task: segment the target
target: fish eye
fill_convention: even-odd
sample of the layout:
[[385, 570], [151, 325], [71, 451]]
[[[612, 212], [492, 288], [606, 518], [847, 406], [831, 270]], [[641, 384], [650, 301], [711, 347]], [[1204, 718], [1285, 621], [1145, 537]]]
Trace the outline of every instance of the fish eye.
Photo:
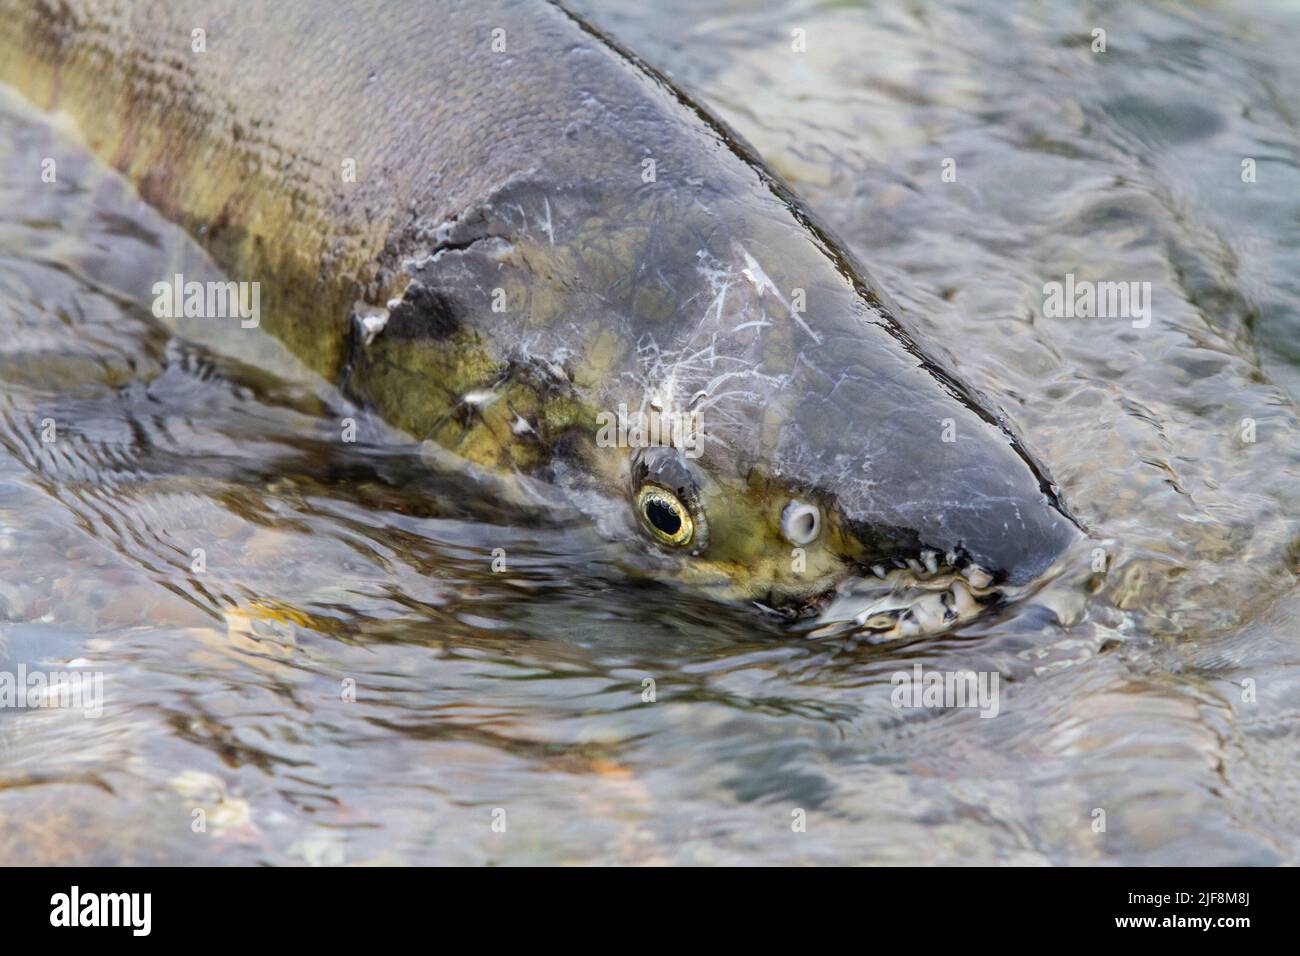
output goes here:
[[814, 505], [796, 499], [789, 502], [783, 512], [781, 522], [781, 532], [794, 545], [807, 545], [816, 539], [820, 530], [820, 510]]
[[691, 542], [695, 534], [695, 522], [688, 509], [677, 496], [662, 487], [647, 484], [641, 488], [637, 498], [637, 512], [642, 522], [653, 537], [663, 543], [677, 547], [685, 546]]

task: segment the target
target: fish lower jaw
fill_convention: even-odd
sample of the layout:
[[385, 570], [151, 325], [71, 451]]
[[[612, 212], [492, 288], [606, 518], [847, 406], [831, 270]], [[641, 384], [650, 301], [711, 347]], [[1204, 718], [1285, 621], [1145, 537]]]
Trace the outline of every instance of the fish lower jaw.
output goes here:
[[858, 636], [875, 643], [944, 633], [977, 618], [987, 606], [1005, 595], [1006, 588], [993, 586], [993, 576], [975, 564], [960, 565], [955, 558], [938, 555], [934, 552], [922, 552], [918, 557], [893, 561], [890, 568], [875, 564], [866, 574], [843, 580], [828, 597], [821, 611], [810, 623], [807, 637]]

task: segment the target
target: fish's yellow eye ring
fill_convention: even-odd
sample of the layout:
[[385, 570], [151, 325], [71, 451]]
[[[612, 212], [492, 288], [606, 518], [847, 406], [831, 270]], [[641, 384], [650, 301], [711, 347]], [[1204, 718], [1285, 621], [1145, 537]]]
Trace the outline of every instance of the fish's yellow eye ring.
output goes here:
[[637, 496], [636, 509], [642, 524], [657, 541], [675, 547], [683, 547], [690, 544], [695, 535], [695, 522], [689, 510], [681, 500], [671, 492], [659, 486], [647, 484], [642, 487]]

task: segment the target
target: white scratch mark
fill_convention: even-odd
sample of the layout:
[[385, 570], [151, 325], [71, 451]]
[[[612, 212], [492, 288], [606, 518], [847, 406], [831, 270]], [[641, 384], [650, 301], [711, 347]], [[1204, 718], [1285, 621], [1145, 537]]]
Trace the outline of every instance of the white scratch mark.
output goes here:
[[544, 201], [546, 216], [542, 229], [548, 238], [550, 245], [554, 246], [555, 240], [551, 212], [548, 197], [544, 197]]
[[733, 243], [733, 248], [741, 254], [747, 266], [741, 272], [754, 286], [761, 296], [766, 292], [770, 292], [786, 311], [817, 344], [821, 344], [821, 339], [804, 321], [799, 314], [784, 297], [756, 260], [738, 243]]

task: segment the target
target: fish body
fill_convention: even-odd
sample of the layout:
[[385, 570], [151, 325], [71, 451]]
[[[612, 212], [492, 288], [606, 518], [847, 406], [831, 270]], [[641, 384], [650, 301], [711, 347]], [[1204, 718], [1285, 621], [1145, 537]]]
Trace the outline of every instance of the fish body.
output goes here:
[[865, 271], [733, 132], [648, 66], [560, 6], [535, 0], [273, 3], [226, 0], [0, 0], [0, 76], [45, 109], [68, 112], [96, 153], [135, 184], [143, 197], [192, 234], [235, 280], [261, 282], [263, 324], [316, 371], [402, 429], [476, 466], [619, 502], [628, 534], [666, 572], [772, 605], [808, 602], [875, 568], [1019, 586], [1043, 574], [1078, 535], [1055, 487], [997, 411], [915, 342]]

